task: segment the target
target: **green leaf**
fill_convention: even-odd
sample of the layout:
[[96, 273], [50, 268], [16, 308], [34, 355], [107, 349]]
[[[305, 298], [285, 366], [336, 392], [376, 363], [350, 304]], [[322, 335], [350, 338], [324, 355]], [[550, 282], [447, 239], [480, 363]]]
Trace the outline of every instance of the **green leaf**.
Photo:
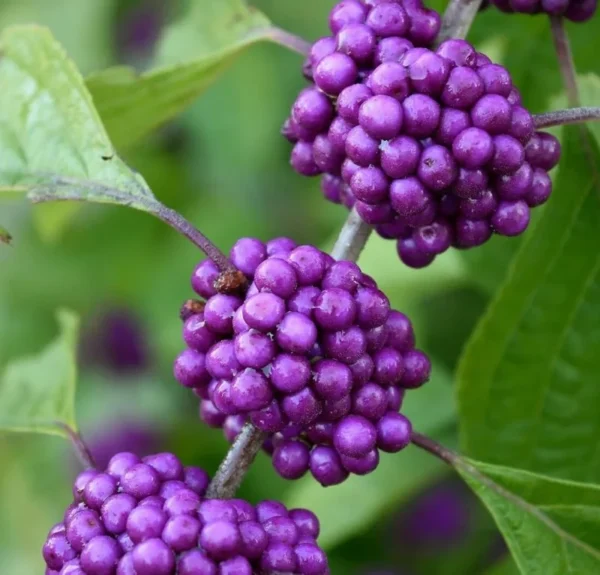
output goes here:
[[559, 480], [525, 471], [471, 461], [462, 460], [456, 463], [456, 469], [488, 508], [503, 534], [522, 575], [592, 575], [600, 572], [600, 486]]
[[4, 227], [0, 226], [0, 243], [11, 244], [12, 240], [12, 236], [11, 235]]
[[520, 572], [513, 559], [510, 555], [494, 565], [489, 569], [485, 573], [485, 575], [519, 575]]
[[[341, 543], [350, 537], [366, 530], [382, 515], [396, 507], [399, 502], [423, 487], [426, 483], [443, 474], [445, 470], [438, 460], [410, 446], [398, 454], [382, 454], [377, 471], [365, 477], [351, 476], [343, 483], [330, 489], [324, 489], [311, 477], [307, 477], [293, 484], [287, 493], [286, 504], [290, 507], [307, 507], [321, 517], [320, 545], [329, 549]], [[433, 380], [417, 391], [407, 393], [402, 411], [419, 431], [432, 434], [444, 434], [448, 441], [452, 436], [446, 431], [454, 419], [453, 389], [448, 374], [434, 365]]]
[[132, 68], [121, 67], [113, 68], [88, 77], [87, 84], [110, 135], [118, 149], [129, 146], [188, 107], [216, 78], [242, 49], [260, 40], [272, 39], [274, 29], [267, 18], [257, 10], [247, 6], [243, 0], [193, 0], [189, 11], [182, 20], [169, 28], [159, 47], [158, 56], [160, 67], [138, 76]]
[[598, 149], [586, 128], [571, 126], [564, 130], [563, 154], [553, 195], [535, 229], [528, 235], [511, 268], [508, 277], [469, 341], [458, 371], [458, 392], [462, 445], [467, 454], [476, 458], [551, 475], [583, 481], [598, 481], [600, 477], [600, 420], [598, 413], [600, 390], [597, 379], [600, 367], [600, 250], [596, 249], [600, 224], [600, 188], [596, 171], [600, 163]]
[[116, 154], [79, 73], [47, 29], [34, 26], [19, 26], [6, 29], [0, 37], [0, 47], [3, 55], [0, 64], [0, 190], [27, 190], [32, 201], [46, 201], [54, 199], [86, 200], [107, 203], [120, 203], [150, 212], [155, 201], [143, 178], [129, 169]]
[[76, 315], [66, 310], [62, 310], [56, 313], [60, 331], [58, 337], [38, 354], [16, 360], [8, 365], [0, 380], [0, 431], [31, 432], [66, 435], [60, 425], [66, 425], [75, 431], [76, 425], [74, 404], [77, 372], [76, 367], [76, 356], [79, 321]]

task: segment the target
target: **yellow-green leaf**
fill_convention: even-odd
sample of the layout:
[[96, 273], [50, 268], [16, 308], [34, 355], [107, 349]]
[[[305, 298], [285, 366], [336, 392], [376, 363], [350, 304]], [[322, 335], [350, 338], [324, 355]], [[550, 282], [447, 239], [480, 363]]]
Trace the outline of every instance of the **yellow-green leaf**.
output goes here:
[[33, 432], [65, 435], [61, 425], [66, 425], [75, 430], [76, 424], [74, 404], [77, 374], [76, 360], [79, 320], [75, 314], [66, 310], [62, 310], [57, 313], [59, 333], [56, 339], [38, 354], [18, 359], [9, 364], [0, 378], [0, 431]]

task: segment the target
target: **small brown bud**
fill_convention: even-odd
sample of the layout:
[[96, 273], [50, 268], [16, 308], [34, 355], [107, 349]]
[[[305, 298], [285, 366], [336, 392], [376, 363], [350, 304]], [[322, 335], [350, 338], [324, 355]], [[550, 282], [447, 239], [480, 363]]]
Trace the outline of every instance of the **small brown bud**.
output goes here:
[[226, 270], [218, 276], [213, 285], [217, 292], [230, 295], [241, 294], [245, 293], [248, 287], [248, 280], [242, 272], [238, 270]]
[[180, 309], [180, 317], [182, 321], [186, 321], [189, 317], [203, 312], [205, 307], [205, 302], [198, 300], [192, 299], [188, 299], [183, 304]]

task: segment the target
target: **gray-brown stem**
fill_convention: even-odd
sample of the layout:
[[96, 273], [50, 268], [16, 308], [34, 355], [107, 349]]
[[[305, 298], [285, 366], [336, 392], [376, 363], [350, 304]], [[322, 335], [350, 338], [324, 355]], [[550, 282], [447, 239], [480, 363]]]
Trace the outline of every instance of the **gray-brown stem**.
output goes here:
[[584, 123], [590, 121], [600, 121], [600, 107], [576, 107], [535, 115], [533, 116], [536, 129], [562, 125]]
[[580, 105], [577, 84], [575, 67], [569, 42], [564, 25], [564, 19], [559, 16], [549, 16], [554, 43], [560, 69], [567, 94], [569, 106], [575, 107]]

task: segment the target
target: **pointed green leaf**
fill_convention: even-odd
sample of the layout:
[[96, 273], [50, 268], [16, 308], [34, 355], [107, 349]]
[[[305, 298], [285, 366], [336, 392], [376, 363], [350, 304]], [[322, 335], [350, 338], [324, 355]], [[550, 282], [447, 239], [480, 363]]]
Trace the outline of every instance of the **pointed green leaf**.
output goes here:
[[593, 575], [600, 572], [600, 486], [559, 480], [521, 470], [491, 465], [473, 461], [464, 461], [456, 464], [457, 470], [487, 507], [501, 530], [522, 575]]
[[600, 184], [598, 180], [600, 153], [588, 130], [579, 126], [570, 126], [564, 129], [562, 158], [553, 194], [534, 230], [526, 237], [504, 284], [468, 343], [458, 370], [458, 394], [463, 448], [470, 456], [537, 472], [583, 481], [600, 481], [600, 420], [598, 413], [600, 390], [597, 379], [600, 371], [600, 256], [599, 242], [600, 218]]
[[66, 425], [75, 431], [76, 425], [74, 404], [76, 383], [76, 355], [79, 321], [76, 315], [66, 310], [62, 310], [57, 313], [59, 336], [38, 354], [13, 361], [6, 368], [0, 380], [0, 431], [33, 432], [66, 435], [59, 425]]
[[240, 51], [250, 44], [273, 37], [273, 29], [268, 19], [256, 9], [250, 7], [242, 0], [192, 0], [190, 9], [183, 19], [169, 28], [160, 45], [158, 59], [160, 67], [138, 76], [133, 69], [124, 67], [113, 68], [88, 77], [87, 84], [110, 135], [118, 149], [130, 145], [163, 123], [179, 114], [197, 98], [231, 62]]
[[[410, 446], [400, 454], [382, 454], [377, 471], [365, 477], [351, 476], [341, 484], [329, 489], [324, 489], [310, 476], [292, 484], [287, 494], [286, 503], [289, 507], [307, 507], [321, 517], [320, 545], [328, 549], [365, 530], [381, 516], [395, 507], [403, 500], [427, 483], [442, 475], [445, 470], [438, 460]], [[433, 434], [443, 434], [447, 441], [452, 439], [447, 431], [455, 416], [452, 386], [450, 382], [450, 376], [436, 365], [433, 370], [434, 378], [421, 389], [408, 393], [401, 412], [407, 415], [417, 430]]]
[[27, 189], [33, 201], [68, 199], [123, 204], [151, 212], [153, 197], [142, 177], [130, 170], [116, 154], [79, 73], [47, 29], [35, 26], [19, 26], [6, 29], [0, 37], [0, 86], [0, 189], [8, 190]]

